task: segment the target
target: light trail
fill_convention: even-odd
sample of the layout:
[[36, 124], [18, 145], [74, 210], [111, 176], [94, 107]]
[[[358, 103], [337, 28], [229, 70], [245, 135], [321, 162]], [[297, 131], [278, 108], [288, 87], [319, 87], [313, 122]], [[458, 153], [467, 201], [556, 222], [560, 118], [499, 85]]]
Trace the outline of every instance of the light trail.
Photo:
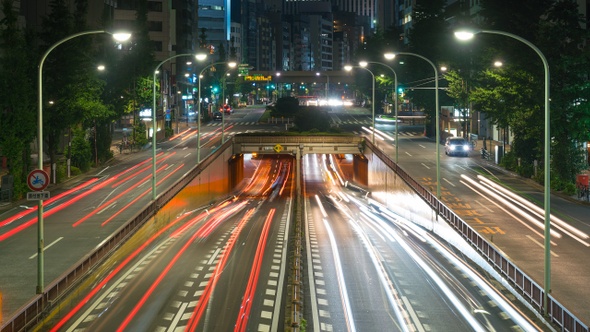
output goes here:
[[[83, 189], [98, 181], [99, 179], [97, 176], [75, 187], [44, 201], [47, 206], [58, 200], [75, 192]], [[13, 216], [0, 221], [0, 227], [6, 226], [17, 220], [34, 212], [37, 210], [37, 205], [31, 207], [24, 207], [27, 209]]]
[[[532, 325], [530, 321], [524, 317], [522, 313], [518, 311], [511, 305], [471, 268], [468, 266], [454, 254], [449, 251], [438, 239], [433, 238], [431, 234], [407, 220], [397, 217], [394, 220], [387, 216], [388, 220], [398, 225], [402, 225], [407, 229], [412, 229], [413, 233], [418, 235], [426, 240], [429, 244], [433, 246], [435, 250], [441, 254], [454, 266], [460, 269], [462, 273], [466, 274], [472, 281], [476, 283], [478, 287], [498, 305], [519, 327], [526, 331], [539, 331], [538, 327]], [[394, 235], [398, 241], [403, 240], [399, 235]], [[405, 242], [400, 242], [404, 247], [409, 245]], [[395, 233], [391, 227], [388, 228], [390, 232]], [[416, 255], [412, 249], [412, 256]], [[393, 215], [390, 211], [388, 215]]]
[[275, 213], [275, 209], [271, 209], [265, 221], [255, 254], [246, 290], [243, 296], [237, 320], [235, 326], [234, 331], [238, 331], [242, 332], [246, 331], [248, 321], [259, 278], [261, 268], [271, 224]]
[[[49, 332], [57, 332], [79, 311], [83, 308], [83, 306], [87, 303], [109, 282], [142, 252], [146, 248], [160, 236], [188, 216], [188, 214], [184, 214], [164, 227], [148, 239], [121, 262], [118, 266], [96, 285], [92, 289], [84, 298], [75, 305], [73, 309], [64, 316]], [[51, 315], [46, 318], [47, 321], [52, 319]]]
[[233, 249], [239, 235], [254, 212], [254, 209], [250, 209], [240, 221], [232, 233], [215, 268], [210, 279], [200, 297], [191, 315], [187, 325], [185, 331], [195, 331], [206, 308], [215, 287], [229, 259], [229, 256]]
[[[83, 217], [78, 220], [72, 224], [72, 227], [76, 227], [96, 214], [102, 210], [106, 206], [108, 206], [116, 201], [123, 196], [127, 194], [143, 183], [143, 182], [148, 180], [152, 175], [147, 175], [143, 178], [130, 187], [109, 200], [101, 204], [92, 211], [88, 213]], [[156, 171], [159, 172], [163, 170], [163, 168], [159, 168], [161, 169]]]
[[[541, 222], [517, 207], [502, 196], [495, 192], [479, 184], [474, 180], [463, 174], [460, 177], [466, 180], [474, 186], [478, 187], [488, 195], [494, 198], [506, 206], [510, 208], [518, 214], [533, 224], [541, 229], [544, 229], [544, 225]], [[561, 234], [551, 229], [550, 234], [555, 237], [560, 238], [563, 236]], [[487, 196], [482, 195], [483, 198]], [[461, 182], [465, 184], [462, 180]]]
[[[540, 219], [544, 219], [544, 209], [534, 204], [488, 179], [480, 175], [477, 176], [479, 180], [495, 190], [497, 192], [517, 202], [522, 205], [532, 214], [536, 216]], [[550, 216], [552, 224], [566, 234], [587, 247], [590, 247], [590, 243], [583, 241], [589, 238], [587, 234], [574, 227], [552, 214]]]
[[[342, 269], [342, 263], [339, 254], [338, 249], [338, 245], [332, 230], [327, 220], [323, 218], [323, 222], [326, 228], [329, 237], [332, 250], [333, 257], [336, 269], [336, 272], [338, 283], [347, 329], [347, 330], [352, 332], [356, 331], [356, 327], [354, 322], [354, 318], [352, 312], [351, 306], [349, 301], [349, 297]], [[323, 205], [322, 208], [323, 211]]]

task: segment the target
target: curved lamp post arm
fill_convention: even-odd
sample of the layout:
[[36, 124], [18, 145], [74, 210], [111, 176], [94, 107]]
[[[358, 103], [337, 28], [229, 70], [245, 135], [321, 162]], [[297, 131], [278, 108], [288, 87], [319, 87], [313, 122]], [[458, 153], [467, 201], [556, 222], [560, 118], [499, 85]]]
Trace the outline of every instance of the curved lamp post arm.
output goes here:
[[[551, 276], [550, 235], [550, 192], [551, 188], [550, 179], [550, 72], [548, 62], [546, 58], [539, 48], [529, 41], [517, 35], [503, 31], [493, 30], [479, 30], [471, 34], [484, 33], [493, 34], [506, 36], [517, 40], [528, 46], [535, 51], [542, 61], [544, 69], [544, 147], [544, 223], [544, 263], [545, 267], [544, 276], [544, 311], [546, 315], [548, 311], [548, 295], [551, 291]], [[459, 39], [466, 39], [460, 37], [458, 33], [454, 33]]]
[[157, 126], [156, 121], [157, 121], [156, 112], [157, 107], [156, 102], [156, 79], [157, 73], [160, 67], [166, 62], [175, 58], [181, 57], [194, 56], [194, 54], [187, 53], [183, 53], [172, 56], [162, 61], [158, 64], [154, 70], [153, 75], [153, 93], [152, 116], [152, 200], [156, 200], [157, 193], [156, 190], [156, 142], [157, 144], [156, 135]]
[[197, 103], [198, 107], [197, 120], [198, 118], [197, 125], [197, 163], [200, 163], [201, 159], [200, 157], [201, 151], [201, 142], [200, 144], [201, 136], [201, 80], [202, 80], [201, 76], [203, 75], [204, 71], [213, 66], [223, 64], [229, 64], [229, 62], [223, 61], [221, 62], [215, 62], [208, 65], [203, 68], [200, 72], [198, 78], [198, 99]]
[[375, 124], [375, 76], [373, 72], [369, 69], [362, 66], [356, 66], [356, 68], [364, 69], [370, 73], [372, 77], [372, 143], [375, 144], [375, 129], [376, 131]]
[[388, 65], [384, 63], [375, 61], [370, 61], [366, 63], [370, 63], [377, 64], [387, 67], [393, 74], [394, 78], [394, 86], [393, 91], [395, 119], [395, 161], [396, 165], [398, 162], [398, 97], [397, 92], [398, 82], [397, 75], [394, 69]]
[[436, 139], [435, 137], [436, 151], [436, 177], [437, 187], [436, 189], [438, 198], [441, 199], [440, 180], [441, 182], [440, 175], [440, 122], [439, 95], [439, 80], [438, 71], [434, 63], [427, 58], [421, 55], [413, 53], [405, 52], [398, 52], [395, 54], [402, 55], [409, 55], [418, 57], [424, 60], [430, 64], [434, 70], [435, 84], [435, 120], [436, 124], [435, 131]]
[[[44, 158], [43, 151], [43, 84], [42, 80], [43, 66], [46, 59], [50, 52], [63, 43], [72, 39], [80, 36], [93, 34], [108, 33], [106, 30], [92, 30], [73, 34], [62, 39], [52, 45], [46, 50], [42, 56], [38, 66], [38, 134], [38, 169], [42, 170]], [[38, 275], [37, 286], [36, 290], [37, 294], [42, 294], [44, 287], [44, 240], [43, 209], [43, 200], [39, 200], [38, 203], [38, 227], [37, 225], [38, 235], [37, 261]]]

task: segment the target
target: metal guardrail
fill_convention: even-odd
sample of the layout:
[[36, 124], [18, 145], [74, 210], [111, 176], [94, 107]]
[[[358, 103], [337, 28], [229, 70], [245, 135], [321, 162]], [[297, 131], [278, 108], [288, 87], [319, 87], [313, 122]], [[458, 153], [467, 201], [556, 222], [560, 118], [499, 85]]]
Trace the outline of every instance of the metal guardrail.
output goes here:
[[[544, 306], [543, 300], [544, 294], [543, 288], [528, 276], [476, 231], [451, 210], [436, 198], [433, 194], [412, 178], [387, 155], [370, 142], [366, 140], [366, 146], [389, 167], [395, 172], [444, 219], [461, 234], [464, 239], [468, 242], [513, 285], [532, 306], [542, 314]], [[561, 327], [562, 331], [577, 332], [590, 332], [588, 326], [575, 316], [554, 298], [549, 293], [547, 307], [547, 320]]]
[[0, 327], [0, 332], [12, 332], [23, 331], [37, 324], [42, 316], [43, 312], [64, 295], [74, 286], [83, 279], [87, 272], [99, 264], [146, 222], [163, 206], [175, 196], [198, 175], [212, 163], [226, 149], [231, 145], [231, 140], [227, 142], [208, 156], [200, 163], [196, 165], [182, 178], [152, 201], [145, 205], [137, 214], [105, 240], [102, 245], [80, 260], [68, 271], [46, 286], [43, 294], [38, 294], [28, 303], [22, 307]]

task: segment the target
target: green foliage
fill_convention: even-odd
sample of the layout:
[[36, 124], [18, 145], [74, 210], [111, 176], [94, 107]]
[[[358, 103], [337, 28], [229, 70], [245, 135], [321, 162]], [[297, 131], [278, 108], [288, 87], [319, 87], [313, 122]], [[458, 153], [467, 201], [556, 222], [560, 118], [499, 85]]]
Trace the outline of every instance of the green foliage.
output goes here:
[[571, 182], [567, 182], [564, 187], [563, 190], [564, 194], [571, 196], [576, 194], [577, 193], [577, 189], [575, 184]]
[[280, 97], [277, 101], [275, 106], [271, 108], [271, 116], [278, 117], [293, 117], [299, 110], [299, 102], [297, 98], [293, 97]]
[[86, 132], [86, 131], [78, 127], [72, 129], [72, 134], [71, 149], [69, 153], [71, 161], [71, 165], [76, 167], [85, 172], [85, 171], [89, 170], [92, 160], [93, 153], [91, 145], [89, 141], [89, 137]]
[[173, 136], [174, 135], [174, 131], [173, 128], [169, 127], [166, 127], [165, 130], [165, 137], [168, 138]]
[[147, 129], [144, 122], [143, 121], [139, 121], [133, 128], [134, 128], [135, 135], [134, 140], [134, 145], [140, 148], [144, 147], [148, 142], [147, 133]]
[[316, 131], [324, 132], [330, 130], [330, 119], [327, 113], [320, 107], [301, 107], [299, 111], [296, 113], [294, 121], [296, 128], [300, 131], [307, 131], [312, 132]]
[[34, 81], [37, 58], [35, 53], [31, 51], [34, 47], [29, 36], [19, 29], [17, 11], [12, 0], [2, 0], [1, 5], [1, 10], [4, 14], [4, 18], [0, 22], [0, 49], [10, 50], [0, 53], [0, 154], [7, 158], [9, 173], [13, 176], [14, 186], [13, 198], [19, 199], [27, 192], [26, 177], [31, 166], [30, 153], [30, 144], [35, 136], [37, 125], [36, 121], [35, 92], [36, 91]]

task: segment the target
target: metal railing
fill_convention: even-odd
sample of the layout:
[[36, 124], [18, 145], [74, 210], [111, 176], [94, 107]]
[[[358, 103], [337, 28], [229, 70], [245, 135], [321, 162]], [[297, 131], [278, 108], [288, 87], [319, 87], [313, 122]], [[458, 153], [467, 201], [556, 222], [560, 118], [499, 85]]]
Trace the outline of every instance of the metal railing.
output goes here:
[[[451, 210], [436, 198], [437, 197], [412, 178], [381, 150], [367, 140], [365, 145], [419, 195], [444, 219], [494, 267], [503, 276], [507, 279], [536, 310], [543, 314], [544, 305], [543, 301], [544, 293], [543, 288], [528, 276], [476, 231]], [[588, 326], [570, 312], [552, 296], [548, 294], [547, 313], [547, 319], [560, 327], [563, 331], [578, 332], [590, 332]]]

